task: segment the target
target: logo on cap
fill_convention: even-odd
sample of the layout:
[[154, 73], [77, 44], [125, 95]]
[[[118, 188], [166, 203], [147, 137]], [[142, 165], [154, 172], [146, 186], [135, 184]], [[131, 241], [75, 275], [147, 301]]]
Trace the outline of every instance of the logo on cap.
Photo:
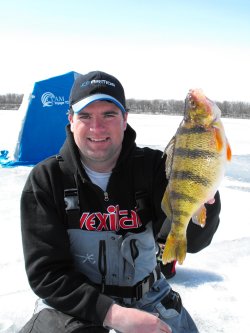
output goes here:
[[81, 86], [81, 87], [85, 87], [89, 85], [107, 85], [115, 87], [115, 84], [109, 81], [105, 80], [98, 80], [94, 79], [90, 81], [89, 80], [82, 83]]

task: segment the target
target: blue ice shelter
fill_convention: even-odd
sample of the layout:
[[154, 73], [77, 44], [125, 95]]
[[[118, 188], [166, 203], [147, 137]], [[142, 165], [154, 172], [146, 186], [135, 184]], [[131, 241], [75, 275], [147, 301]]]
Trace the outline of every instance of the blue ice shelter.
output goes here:
[[78, 73], [72, 71], [62, 75], [53, 77], [45, 80], [36, 82], [34, 85], [33, 92], [29, 97], [28, 104], [20, 132], [14, 155], [14, 160], [8, 164], [17, 165], [33, 165], [50, 156], [58, 153], [66, 137], [65, 127], [68, 122], [67, 112], [69, 108], [69, 96], [72, 85]]

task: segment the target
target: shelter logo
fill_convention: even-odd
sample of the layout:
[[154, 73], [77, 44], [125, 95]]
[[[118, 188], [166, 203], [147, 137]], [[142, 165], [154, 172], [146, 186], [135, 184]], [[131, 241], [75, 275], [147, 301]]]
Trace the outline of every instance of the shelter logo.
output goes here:
[[60, 105], [69, 104], [69, 101], [64, 99], [64, 96], [57, 96], [50, 92], [45, 92], [41, 97], [41, 101], [43, 105], [43, 107], [50, 107], [56, 105]]

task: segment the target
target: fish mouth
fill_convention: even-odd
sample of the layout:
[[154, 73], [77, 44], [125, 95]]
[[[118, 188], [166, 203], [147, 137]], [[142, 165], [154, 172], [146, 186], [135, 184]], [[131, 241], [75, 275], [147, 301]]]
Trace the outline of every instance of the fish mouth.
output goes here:
[[207, 99], [202, 90], [203, 89], [190, 89], [188, 93], [187, 98], [189, 106], [191, 109], [195, 109], [200, 103], [198, 102], [203, 102], [203, 104], [207, 104], [205, 103]]

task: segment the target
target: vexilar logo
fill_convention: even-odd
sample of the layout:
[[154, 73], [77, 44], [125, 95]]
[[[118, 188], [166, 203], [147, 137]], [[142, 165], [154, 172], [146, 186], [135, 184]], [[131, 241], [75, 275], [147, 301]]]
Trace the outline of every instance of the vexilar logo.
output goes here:
[[60, 105], [69, 104], [69, 101], [64, 99], [64, 96], [57, 96], [50, 92], [45, 92], [41, 97], [41, 101], [43, 105], [43, 107], [50, 107], [56, 105]]
[[85, 230], [94, 231], [101, 231], [103, 230], [116, 231], [120, 229], [127, 229], [138, 228], [142, 225], [139, 217], [135, 210], [131, 210], [130, 212], [127, 210], [120, 210], [118, 205], [115, 206], [111, 205], [107, 208], [107, 213], [96, 212], [94, 213], [84, 212], [80, 219], [80, 228]]

